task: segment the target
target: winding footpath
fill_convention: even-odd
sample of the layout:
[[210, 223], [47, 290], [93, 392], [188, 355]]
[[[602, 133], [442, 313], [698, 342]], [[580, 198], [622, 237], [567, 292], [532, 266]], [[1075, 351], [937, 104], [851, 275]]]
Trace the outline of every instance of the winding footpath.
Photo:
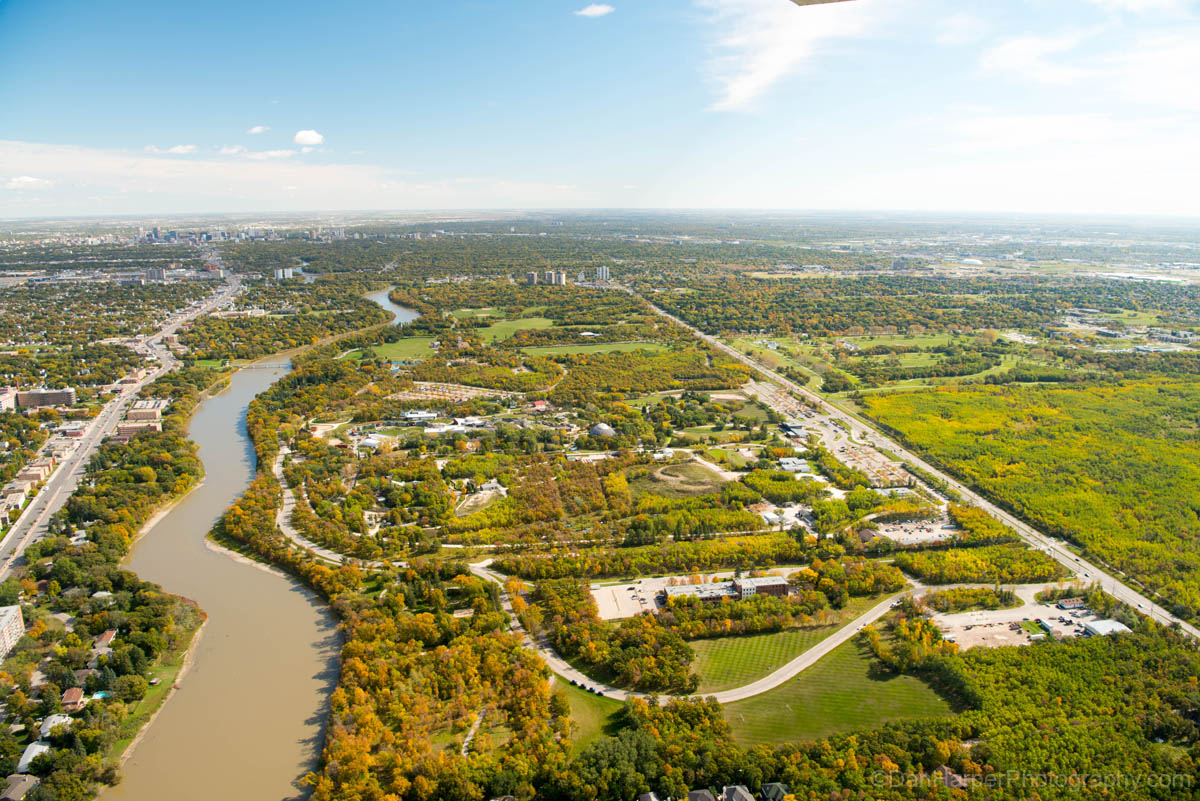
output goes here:
[[[349, 563], [372, 568], [380, 568], [389, 565], [384, 561], [370, 561], [348, 556], [318, 545], [305, 537], [292, 525], [291, 521], [297, 502], [295, 491], [286, 481], [283, 468], [284, 457], [290, 452], [282, 448], [274, 460], [272, 471], [282, 490], [282, 503], [276, 514], [276, 524], [281, 533], [293, 543], [317, 557], [338, 565]], [[389, 563], [395, 566], [406, 566], [407, 562], [400, 560]]]

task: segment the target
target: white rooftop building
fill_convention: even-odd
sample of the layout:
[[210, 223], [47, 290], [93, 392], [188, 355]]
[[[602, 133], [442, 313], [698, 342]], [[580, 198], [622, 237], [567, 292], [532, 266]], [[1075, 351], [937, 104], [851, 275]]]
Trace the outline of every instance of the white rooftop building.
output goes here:
[[74, 719], [68, 715], [56, 713], [48, 716], [44, 719], [39, 729], [39, 733], [42, 738], [48, 737], [55, 727], [63, 725], [70, 725]]
[[1115, 634], [1131, 633], [1131, 631], [1128, 627], [1118, 621], [1109, 619], [1084, 622], [1085, 636], [1109, 636]]
[[20, 758], [17, 768], [17, 773], [28, 773], [32, 762], [36, 757], [41, 755], [50, 751], [50, 744], [38, 741], [27, 746]]

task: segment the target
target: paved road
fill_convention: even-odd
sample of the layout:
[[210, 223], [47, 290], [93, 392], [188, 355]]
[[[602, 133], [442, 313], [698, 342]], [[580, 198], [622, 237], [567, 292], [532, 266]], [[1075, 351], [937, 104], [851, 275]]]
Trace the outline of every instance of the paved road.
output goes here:
[[963, 496], [1010, 526], [1031, 545], [1042, 550], [1085, 580], [1098, 582], [1112, 596], [1167, 625], [1177, 625], [1192, 637], [1200, 638], [1200, 630], [1174, 615], [1097, 565], [1077, 555], [1062, 541], [1048, 536], [992, 503], [976, 492], [955, 480], [872, 427], [864, 420], [828, 403], [825, 399], [789, 379], [749, 356], [731, 347], [651, 303], [647, 303], [655, 312], [692, 332], [701, 340], [760, 372], [794, 393], [817, 404], [824, 413], [843, 422], [857, 439], [890, 450], [906, 460], [936, 476]]
[[78, 440], [72, 454], [63, 460], [0, 543], [0, 580], [9, 576], [28, 545], [46, 534], [48, 521], [65, 503], [78, 486], [93, 453], [124, 417], [125, 412], [145, 386], [177, 367], [178, 361], [162, 343], [164, 337], [174, 333], [185, 323], [216, 308], [232, 299], [240, 289], [240, 282], [235, 278], [224, 284], [204, 305], [195, 310], [172, 315], [158, 332], [143, 342], [159, 362], [159, 367], [138, 382], [122, 389], [89, 424], [83, 437]]
[[[276, 514], [276, 524], [283, 535], [295, 544], [318, 557], [339, 565], [347, 562], [370, 568], [379, 568], [388, 564], [383, 561], [368, 561], [349, 556], [318, 545], [305, 537], [290, 523], [297, 503], [294, 489], [287, 484], [283, 471], [284, 459], [287, 451], [281, 448], [273, 465], [273, 473], [282, 490], [282, 503]], [[390, 563], [395, 566], [407, 566], [407, 561], [397, 560]]]
[[[780, 668], [755, 681], [737, 688], [693, 697], [700, 698], [714, 698], [722, 704], [735, 702], [763, 693], [785, 683], [816, 663], [839, 646], [850, 640], [860, 629], [882, 617], [894, 604], [897, 596], [893, 594]], [[648, 698], [649, 694], [613, 687], [599, 682], [576, 669], [560, 657], [544, 637], [534, 639], [527, 633], [512, 611], [511, 601], [503, 590], [505, 577], [489, 568], [492, 559], [469, 565], [472, 574], [500, 585], [502, 607], [512, 621], [512, 629], [528, 648], [534, 649], [556, 674], [579, 685], [597, 690], [600, 694], [615, 700], [623, 701], [633, 697]], [[659, 694], [660, 702], [664, 703], [674, 697]], [[914, 587], [923, 588], [914, 583]]]

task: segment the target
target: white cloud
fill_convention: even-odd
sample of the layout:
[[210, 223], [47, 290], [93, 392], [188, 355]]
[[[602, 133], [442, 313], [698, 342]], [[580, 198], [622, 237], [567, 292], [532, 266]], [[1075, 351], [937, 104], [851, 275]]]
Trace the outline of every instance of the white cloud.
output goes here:
[[[418, 180], [377, 165], [345, 164], [318, 164], [286, 156], [295, 150], [252, 152], [230, 157], [200, 155], [191, 159], [176, 159], [165, 154], [0, 140], [0, 175], [16, 175], [16, 169], [55, 185], [53, 215], [70, 215], [103, 213], [180, 213], [221, 209], [227, 211], [285, 211], [359, 209], [518, 208], [595, 205], [595, 199], [573, 186], [475, 177], [462, 181], [447, 177]], [[22, 217], [30, 214], [30, 202], [19, 194], [0, 195], [0, 217]]]
[[262, 134], [270, 130], [270, 126], [260, 125], [255, 125], [246, 131], [246, 134], [251, 135], [257, 135]]
[[1071, 53], [1092, 34], [1082, 32], [1071, 32], [1052, 36], [1028, 35], [1010, 38], [991, 48], [981, 56], [980, 65], [986, 70], [1002, 73], [1008, 73], [1036, 83], [1066, 85], [1094, 75], [1094, 70], [1054, 58]]
[[153, 145], [147, 145], [145, 148], [146, 152], [154, 154], [186, 155], [195, 153], [197, 149], [196, 145], [186, 144], [182, 144], [163, 149], [159, 148]]
[[253, 160], [264, 160], [285, 159], [296, 155], [297, 151], [290, 149], [274, 149], [276, 150], [256, 151], [252, 151], [245, 154], [246, 158]]
[[1200, 27], [1174, 27], [1169, 31], [1143, 34], [1118, 50], [1102, 58], [1099, 63], [1106, 85], [1113, 87], [1128, 99], [1138, 103], [1159, 105], [1167, 108], [1200, 111], [1200, 94], [1197, 90], [1196, 81], [1200, 71]]
[[1142, 106], [1157, 106], [1178, 110], [1200, 110], [1200, 92], [1196, 91], [1195, 76], [1200, 75], [1200, 27], [1191, 22], [1173, 21], [1169, 26], [1154, 26], [1139, 32], [1131, 32], [1123, 28], [1110, 30], [1100, 29], [1046, 36], [1030, 35], [1009, 39], [981, 54], [980, 64], [985, 70], [1013, 76], [1032, 83], [1076, 87], [1088, 87], [1104, 95], [1110, 107], [1115, 96]]
[[594, 3], [574, 12], [578, 16], [588, 17], [592, 18], [604, 16], [612, 13], [615, 9], [612, 5], [604, 4], [598, 4]]
[[989, 25], [980, 18], [965, 12], [959, 12], [942, 19], [938, 25], [937, 41], [940, 45], [955, 46], [977, 43], [986, 37], [989, 31]]
[[317, 146], [324, 143], [324, 139], [323, 135], [314, 130], [308, 129], [298, 131], [294, 137], [294, 143], [298, 145], [309, 146]]
[[241, 153], [246, 153], [247, 149], [244, 145], [235, 145], [231, 146], [224, 146], [218, 149], [218, 153], [225, 156], [242, 154]]
[[796, 72], [828, 41], [862, 36], [878, 21], [880, 4], [871, 0], [799, 7], [783, 0], [695, 0], [698, 6], [708, 12], [708, 21], [714, 34], [710, 72], [721, 88], [720, 96], [710, 108], [720, 111], [742, 110], [751, 105], [776, 82]]
[[26, 175], [12, 177], [5, 185], [5, 189], [16, 190], [37, 190], [51, 188], [54, 182], [43, 179]]
[[1114, 11], [1127, 11], [1137, 13], [1143, 13], [1153, 11], [1162, 11], [1175, 12], [1184, 10], [1183, 0], [1089, 0], [1093, 3]]

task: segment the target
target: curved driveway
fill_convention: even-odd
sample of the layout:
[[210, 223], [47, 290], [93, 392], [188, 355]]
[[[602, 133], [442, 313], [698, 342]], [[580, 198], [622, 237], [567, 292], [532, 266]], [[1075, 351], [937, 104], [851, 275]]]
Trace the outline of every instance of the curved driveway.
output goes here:
[[[897, 595], [892, 595], [776, 670], [755, 681], [737, 688], [714, 693], [691, 696], [697, 698], [713, 698], [723, 704], [739, 701], [762, 693], [779, 686], [813, 665], [836, 648], [848, 641], [863, 627], [881, 618], [894, 604]], [[512, 619], [512, 631], [523, 639], [527, 646], [535, 650], [556, 674], [586, 688], [593, 688], [606, 697], [621, 701], [634, 697], [649, 698], [650, 694], [617, 688], [601, 683], [579, 671], [561, 658], [544, 637], [532, 638], [513, 613], [510, 599], [503, 589], [505, 577], [489, 568], [492, 559], [469, 565], [473, 574], [501, 585], [502, 606]], [[658, 694], [660, 702], [664, 703], [675, 696]]]

